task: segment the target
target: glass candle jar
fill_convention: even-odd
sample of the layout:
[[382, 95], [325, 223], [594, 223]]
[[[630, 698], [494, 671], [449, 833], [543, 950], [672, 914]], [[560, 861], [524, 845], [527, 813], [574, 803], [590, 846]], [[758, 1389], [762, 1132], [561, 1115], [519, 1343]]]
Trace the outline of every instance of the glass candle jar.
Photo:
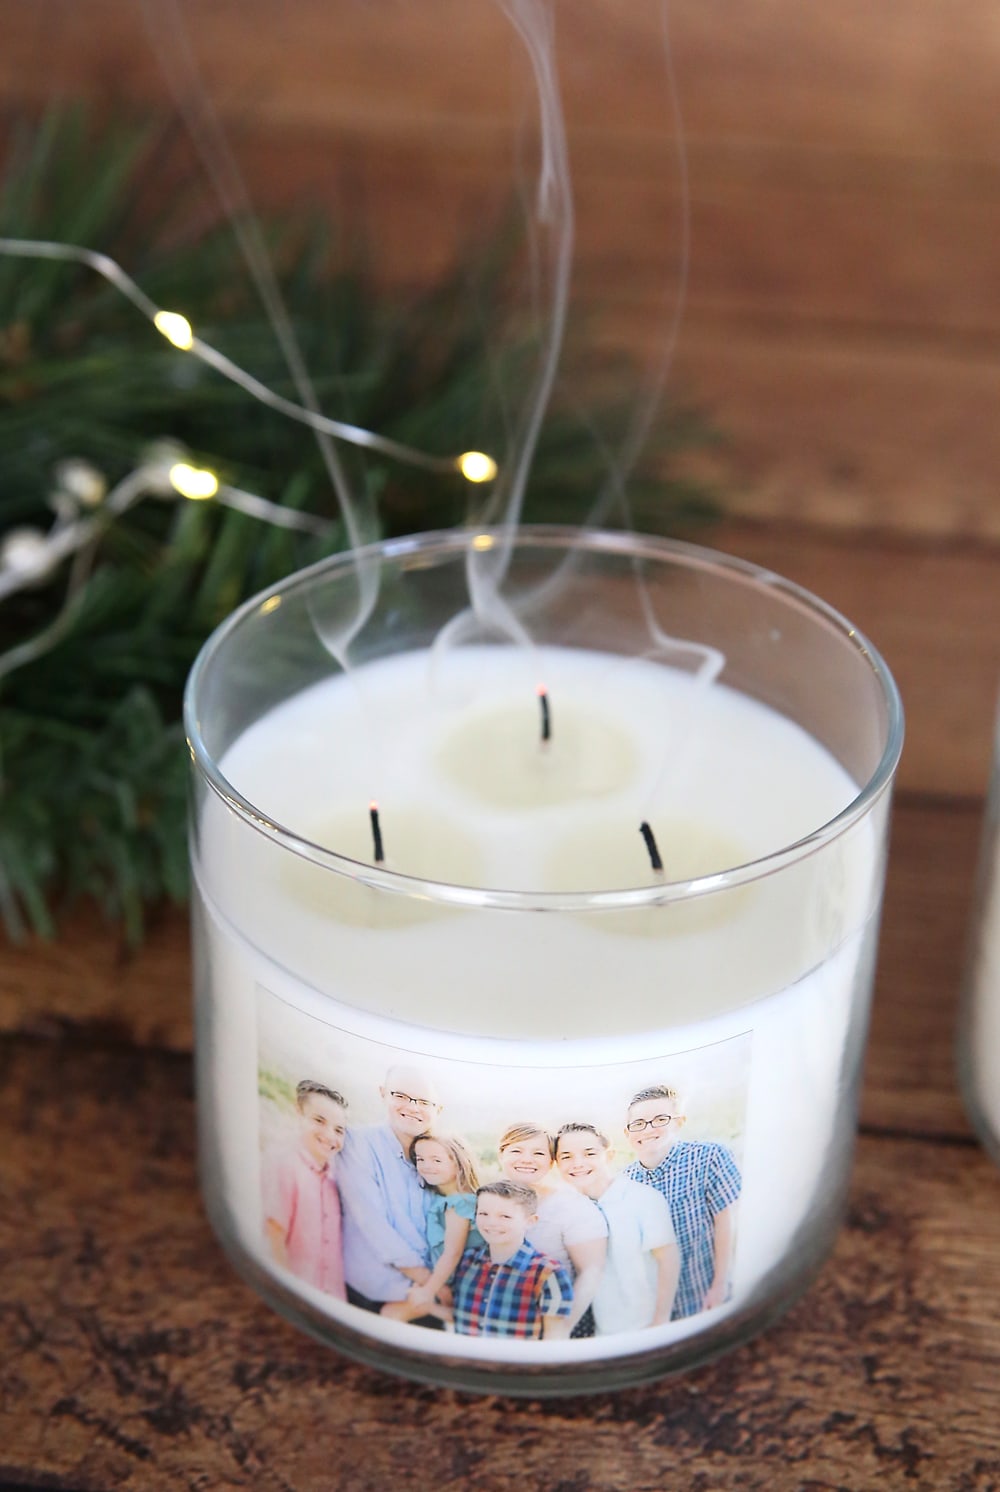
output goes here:
[[982, 833], [980, 857], [965, 974], [958, 1045], [959, 1080], [967, 1113], [980, 1139], [996, 1163], [1000, 1165], [1000, 715], [999, 711], [994, 740], [993, 768]]
[[456, 531], [391, 541], [314, 566], [244, 606], [209, 639], [191, 675], [185, 708], [192, 760], [196, 1053], [202, 1184], [207, 1209], [225, 1250], [257, 1291], [294, 1322], [367, 1363], [458, 1388], [538, 1394], [609, 1389], [689, 1366], [749, 1337], [799, 1294], [829, 1249], [845, 1200], [876, 945], [891, 788], [903, 725], [897, 690], [873, 646], [831, 608], [775, 575], [697, 547], [623, 534], [527, 527], [515, 536]]

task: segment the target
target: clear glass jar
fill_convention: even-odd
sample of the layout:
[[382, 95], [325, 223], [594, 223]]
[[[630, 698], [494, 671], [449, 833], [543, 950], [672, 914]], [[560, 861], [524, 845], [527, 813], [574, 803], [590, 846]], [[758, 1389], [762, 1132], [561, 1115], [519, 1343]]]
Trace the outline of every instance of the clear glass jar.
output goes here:
[[[277, 1310], [332, 1345], [381, 1368], [464, 1389], [542, 1394], [611, 1389], [684, 1368], [745, 1340], [798, 1296], [827, 1253], [841, 1216], [851, 1157], [884, 872], [889, 797], [903, 737], [900, 702], [888, 670], [868, 641], [825, 604], [770, 573], [702, 548], [630, 535], [528, 527], [515, 536], [457, 531], [392, 541], [315, 566], [244, 606], [208, 641], [190, 679], [185, 712], [192, 757], [197, 1076], [202, 1186], [212, 1224], [236, 1267]], [[378, 802], [379, 859], [370, 800]]]
[[994, 743], [993, 769], [985, 814], [963, 989], [958, 1045], [958, 1066], [960, 1086], [969, 1118], [987, 1152], [1000, 1166], [1000, 715], [998, 711]]

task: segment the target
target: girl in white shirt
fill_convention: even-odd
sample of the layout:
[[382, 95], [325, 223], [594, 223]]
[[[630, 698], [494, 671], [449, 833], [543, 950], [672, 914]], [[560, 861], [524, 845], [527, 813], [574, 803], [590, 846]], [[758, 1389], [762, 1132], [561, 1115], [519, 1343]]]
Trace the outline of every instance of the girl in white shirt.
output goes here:
[[564, 1184], [553, 1169], [554, 1143], [548, 1134], [538, 1123], [524, 1122], [509, 1127], [498, 1142], [500, 1167], [506, 1179], [532, 1187], [538, 1196], [538, 1217], [525, 1236], [535, 1249], [560, 1263], [569, 1272], [574, 1285], [573, 1310], [570, 1318], [571, 1336], [594, 1335], [591, 1305], [604, 1269], [607, 1250], [608, 1224], [598, 1206]]

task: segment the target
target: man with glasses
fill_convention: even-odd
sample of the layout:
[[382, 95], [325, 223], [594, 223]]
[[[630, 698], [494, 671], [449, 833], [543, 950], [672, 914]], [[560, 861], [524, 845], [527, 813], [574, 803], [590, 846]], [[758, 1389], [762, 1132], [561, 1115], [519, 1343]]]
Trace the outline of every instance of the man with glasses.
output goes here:
[[679, 1134], [686, 1120], [677, 1091], [661, 1084], [638, 1091], [629, 1104], [626, 1132], [637, 1158], [626, 1170], [627, 1177], [655, 1188], [668, 1202], [681, 1257], [681, 1271], [671, 1319], [687, 1317], [722, 1304], [728, 1294], [734, 1235], [734, 1214], [741, 1187], [741, 1175], [729, 1150], [718, 1142], [682, 1142]]
[[[412, 1285], [425, 1283], [430, 1274], [426, 1226], [426, 1204], [429, 1197], [408, 1157], [413, 1137], [432, 1132], [441, 1110], [432, 1081], [419, 1068], [391, 1067], [379, 1092], [386, 1113], [381, 1124], [349, 1129], [340, 1159], [338, 1177], [343, 1207], [344, 1274], [349, 1302], [376, 1313], [387, 1303], [405, 1299]], [[441, 1320], [422, 1317], [419, 1323], [441, 1328]]]

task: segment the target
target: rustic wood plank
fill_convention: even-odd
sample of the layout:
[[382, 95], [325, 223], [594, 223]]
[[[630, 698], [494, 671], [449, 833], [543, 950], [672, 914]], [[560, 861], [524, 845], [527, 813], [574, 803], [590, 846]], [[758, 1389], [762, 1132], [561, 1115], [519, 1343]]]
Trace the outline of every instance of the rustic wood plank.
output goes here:
[[[838, 170], [784, 151], [700, 149], [690, 150], [691, 270], [688, 299], [691, 313], [815, 323], [852, 332], [861, 324], [884, 335], [964, 338], [974, 351], [985, 352], [1000, 329], [1000, 276], [991, 245], [996, 241], [1000, 197], [973, 172], [957, 180], [954, 167], [892, 161], [875, 167], [835, 155]], [[577, 179], [577, 285], [580, 298], [598, 304], [644, 303], [645, 311], [672, 291], [676, 277], [680, 216], [675, 165], [666, 152], [647, 149], [630, 170], [596, 165]]]
[[910, 791], [978, 797], [985, 793], [988, 781], [1000, 669], [1000, 551], [959, 545], [950, 547], [843, 532], [821, 534], [794, 524], [730, 521], [710, 531], [711, 545], [752, 561], [800, 583], [843, 612], [869, 636], [887, 660], [901, 691], [907, 716], [907, 735], [898, 786]]
[[155, 1047], [168, 1051], [190, 1052], [192, 1042], [191, 999], [191, 967], [187, 912], [165, 909], [154, 913], [148, 922], [146, 939], [138, 951], [128, 950], [119, 931], [102, 922], [92, 908], [83, 905], [61, 923], [59, 935], [49, 943], [33, 938], [20, 945], [4, 944], [0, 972], [0, 1032], [20, 1032], [39, 1037]]
[[956, 1086], [954, 1049], [958, 1008], [981, 823], [980, 805], [935, 805], [906, 798], [897, 803], [893, 818], [889, 870], [861, 1113], [862, 1125], [906, 1134], [959, 1136], [970, 1132]]
[[813, 523], [844, 531], [872, 529], [945, 540], [968, 538], [995, 545], [1000, 539], [1000, 514], [995, 481], [1000, 445], [992, 388], [994, 373], [990, 360], [940, 347], [903, 347], [872, 336], [843, 337], [735, 326], [690, 324], [674, 369], [675, 384], [709, 409], [725, 442], [709, 463], [729, 512], [785, 523]]
[[[712, 418], [724, 442], [698, 466], [716, 481], [727, 509], [753, 517], [812, 523], [836, 529], [874, 529], [1000, 544], [996, 473], [1000, 468], [1000, 421], [996, 417], [996, 362], [1000, 341], [1000, 197], [959, 205], [899, 199], [877, 187], [866, 194], [708, 183], [696, 187], [694, 258], [689, 298], [666, 398], [696, 404]], [[248, 153], [253, 182], [264, 184], [259, 201], [313, 199], [367, 232], [373, 270], [393, 281], [425, 282], [467, 253], [469, 314], [494, 338], [506, 319], [474, 289], [484, 215], [500, 216], [507, 191], [490, 190], [485, 206], [481, 176], [474, 166], [448, 176], [413, 149], [356, 157], [352, 168], [363, 187], [354, 195], [320, 143], [306, 160], [270, 143]], [[582, 190], [578, 269], [560, 391], [587, 408], [610, 351], [632, 359], [629, 385], [615, 392], [638, 403], [663, 350], [676, 277], [676, 209], [641, 178], [624, 190], [620, 182], [590, 184]]]
[[[690, 139], [694, 226], [693, 307], [703, 301], [896, 323], [997, 331], [998, 271], [992, 252], [1000, 207], [991, 156], [999, 43], [984, 0], [964, 0], [961, 19], [940, 0], [914, 14], [896, 0], [881, 17], [877, 40], [859, 1], [836, 12], [802, 13], [785, 0], [750, 20], [726, 7], [676, 7], [676, 58]], [[368, 184], [374, 242], [393, 272], [419, 276], [457, 251], [456, 222], [472, 227], [531, 167], [531, 151], [516, 147], [518, 122], [532, 123], [526, 64], [497, 5], [431, 0], [421, 7], [311, 4], [296, 8], [294, 24], [273, 2], [238, 8], [217, 2], [188, 13], [189, 30], [210, 90], [255, 186], [286, 198], [293, 182], [327, 194], [345, 155]], [[660, 6], [605, 0], [569, 17], [559, 38], [578, 197], [582, 287], [617, 279], [618, 294], [652, 296], [675, 258], [677, 170], [658, 42]], [[0, 98], [27, 105], [69, 91], [101, 93], [107, 84], [142, 103], [167, 98], [166, 83], [137, 9], [126, 0], [99, 0], [83, 14], [64, 0], [3, 1]], [[172, 36], [164, 11], [159, 20], [161, 51]], [[936, 52], [930, 44], [947, 27], [949, 47]]]
[[[987, 0], [927, 0], [917, 9], [905, 0], [883, 0], [875, 27], [865, 0], [844, 0], [837, 8], [802, 8], [787, 0], [749, 11], [730, 1], [709, 6], [689, 4], [671, 6], [671, 32], [689, 127], [694, 138], [795, 141], [804, 147], [996, 160], [1000, 151], [994, 127], [1000, 38]], [[196, 52], [217, 100], [230, 114], [251, 107], [268, 127], [364, 120], [411, 131], [447, 112], [452, 130], [468, 129], [475, 120], [507, 123], [511, 110], [510, 58], [527, 67], [497, 6], [465, 0], [429, 0], [417, 7], [391, 0], [363, 8], [345, 0], [302, 0], [292, 12], [270, 0], [204, 0], [196, 7], [184, 7]], [[131, 0], [91, 0], [85, 11], [66, 0], [3, 1], [0, 88], [6, 97], [34, 100], [83, 83], [107, 83], [140, 100], [162, 95], [164, 86], [139, 15]], [[560, 58], [568, 111], [597, 135], [617, 134], [634, 142], [660, 130], [666, 112], [661, 35], [662, 9], [656, 0], [593, 0], [585, 9], [565, 3], [558, 7]]]
[[[953, 1038], [980, 819], [978, 804], [937, 805], [905, 799], [897, 805], [862, 1116], [863, 1124], [907, 1134], [967, 1136], [969, 1130], [954, 1083]], [[0, 976], [0, 1031], [187, 1051], [191, 1046], [190, 967], [185, 919], [175, 915], [161, 917], [142, 951], [130, 959], [122, 955], [115, 937], [79, 917], [70, 921], [56, 944], [7, 948]]]
[[[949, 542], [970, 539], [994, 547], [1000, 542], [1000, 514], [995, 477], [1000, 457], [1000, 424], [995, 417], [995, 364], [987, 357], [943, 344], [907, 344], [875, 334], [816, 331], [804, 326], [751, 324], [692, 315], [687, 321], [670, 376], [667, 398], [694, 403], [709, 413], [723, 440], [719, 448], [697, 464], [698, 473], [715, 481], [727, 512], [776, 524], [808, 524], [844, 533], [877, 532]], [[637, 317], [616, 313], [594, 337], [650, 366], [660, 346], [662, 321], [646, 316], [644, 332]]]
[[[678, 6], [674, 20], [678, 66], [691, 140], [693, 257], [687, 316], [670, 390], [710, 407], [728, 443], [712, 466], [732, 508], [756, 516], [1000, 541], [995, 368], [1000, 329], [1000, 194], [992, 161], [999, 38], [986, 0], [936, 1], [917, 10], [892, 0], [874, 28], [862, 3], [805, 12], [782, 0], [750, 17], [731, 7]], [[531, 118], [523, 66], [497, 6], [446, 0], [420, 7], [305, 4], [291, 22], [282, 7], [258, 0], [250, 11], [216, 0], [188, 14], [196, 49], [257, 201], [263, 205], [308, 200], [369, 229], [373, 268], [390, 280], [422, 283], [461, 256], [476, 258], [470, 242], [531, 169], [531, 148], [517, 149], [515, 124]], [[565, 21], [561, 40], [578, 194], [578, 242], [572, 315], [586, 326], [568, 364], [568, 378], [583, 389], [607, 346], [625, 350], [644, 364], [660, 349], [678, 261], [677, 171], [656, 43], [659, 7], [603, 0]], [[137, 9], [127, 0], [96, 0], [85, 12], [60, 0], [0, 0], [0, 100], [29, 103], [78, 86], [100, 94], [112, 80], [137, 100], [165, 99], [165, 88]]]
[[0, 1477], [83, 1489], [249, 1487], [265, 1492], [343, 1487], [362, 1492], [419, 1482], [446, 1492], [512, 1492], [527, 1485], [548, 1492], [652, 1492], [669, 1484], [694, 1488], [868, 1489], [875, 1485], [988, 1492], [1000, 1477], [1000, 1425], [994, 1412], [994, 1381], [1000, 1365], [1000, 1189], [995, 1171], [975, 1147], [867, 1139], [860, 1146], [849, 1221], [833, 1257], [804, 1301], [762, 1338], [711, 1367], [651, 1388], [576, 1401], [508, 1402], [411, 1387], [349, 1364], [292, 1331], [237, 1282], [210, 1237], [195, 1192], [192, 1115], [187, 1064], [178, 1058], [9, 1040], [3, 1050], [0, 1117], [11, 1138], [4, 1152], [5, 1205], [0, 1212]]
[[[695, 180], [693, 266], [690, 296], [666, 397], [695, 403], [710, 414], [725, 442], [699, 466], [716, 480], [728, 510], [762, 518], [1000, 543], [996, 474], [1000, 466], [1000, 422], [996, 418], [995, 362], [1000, 339], [1000, 195], [964, 199], [899, 193], [880, 184], [847, 191], [769, 180], [756, 185], [751, 171], [746, 181]], [[349, 168], [319, 138], [306, 153], [256, 136], [244, 155], [259, 202], [311, 200], [368, 232], [372, 269], [392, 281], [426, 282], [463, 254], [469, 271], [469, 315], [495, 336], [503, 319], [494, 306], [479, 304], [474, 286], [484, 218], [500, 216], [509, 184], [488, 186], [474, 160], [448, 173], [412, 144], [387, 151], [358, 150]], [[662, 353], [676, 274], [676, 206], [647, 178], [622, 176], [581, 184], [578, 264], [562, 387], [586, 407], [609, 350], [628, 355], [635, 367], [621, 397], [641, 399], [650, 369]]]
[[[262, 206], [306, 200], [336, 212], [345, 176], [362, 184], [373, 262], [390, 279], [420, 282], [452, 262], [490, 214], [499, 215], [518, 184], [530, 200], [533, 151], [516, 147], [517, 112], [510, 99], [508, 43], [497, 6], [465, 6], [447, 38], [456, 55], [431, 61], [437, 35], [434, 25], [405, 23], [393, 46], [384, 14], [363, 47], [353, 33], [371, 24], [355, 6], [340, 22], [337, 42], [327, 25], [302, 59], [307, 30], [273, 39], [277, 54], [292, 46], [289, 72], [273, 67], [265, 38], [239, 19], [240, 37], [212, 41], [213, 69], [251, 42], [243, 70], [227, 82], [212, 79], [236, 155]], [[860, 154], [840, 126], [854, 119], [856, 97], [845, 92], [822, 148], [807, 148], [795, 117], [782, 135], [764, 139], [748, 131], [703, 136], [692, 125], [689, 152], [693, 247], [690, 301], [692, 310], [824, 319], [904, 330], [937, 330], [983, 343], [1000, 335], [1000, 270], [992, 250], [1000, 224], [996, 176], [979, 154], [926, 156], [885, 149]], [[638, 303], [642, 319], [673, 284], [678, 256], [678, 165], [662, 85], [650, 90], [649, 117], [636, 122], [636, 73], [616, 66], [593, 36], [597, 58], [566, 69], [571, 80], [580, 75], [579, 100], [568, 99], [577, 212], [576, 289], [584, 302]], [[0, 58], [0, 98], [15, 104], [33, 76], [39, 98], [78, 85], [92, 90], [108, 70], [119, 78], [138, 66], [137, 100], [164, 99], [164, 85], [135, 12], [85, 29], [86, 41], [75, 38], [75, 11], [67, 14], [57, 54], [29, 58], [29, 41], [42, 33], [36, 11], [18, 7], [11, 23], [6, 77]], [[761, 58], [747, 57], [747, 72], [715, 83], [752, 99], [763, 86]], [[333, 76], [312, 82], [316, 110], [301, 113], [309, 73], [328, 68], [323, 37], [332, 53]], [[689, 87], [699, 103], [704, 97], [700, 53], [690, 61]], [[211, 9], [201, 8], [192, 35], [215, 37]], [[575, 23], [566, 42], [572, 52], [582, 46]], [[66, 77], [57, 68], [59, 56], [72, 66]]]
[[[1000, 338], [1000, 271], [992, 247], [1000, 233], [1000, 191], [977, 167], [894, 160], [873, 164], [835, 155], [818, 163], [798, 153], [750, 145], [738, 149], [691, 143], [688, 154], [692, 247], [687, 302], [691, 318], [750, 318], [851, 333], [863, 325], [889, 342], [940, 339], [953, 354], [988, 357]], [[356, 132], [262, 131], [258, 123], [231, 127], [232, 144], [259, 207], [322, 209], [336, 223], [348, 209], [365, 233], [372, 270], [388, 284], [420, 284], [444, 272], [459, 259], [474, 266], [486, 223], [502, 217], [518, 189], [531, 201], [530, 161], [514, 160], [508, 139], [480, 142], [466, 134], [445, 134], [440, 144], [406, 135], [388, 140]], [[633, 335], [642, 343], [643, 324], [674, 297], [678, 276], [681, 215], [674, 144], [666, 137], [620, 153], [590, 145], [574, 154], [574, 306], [589, 311], [633, 312]]]

